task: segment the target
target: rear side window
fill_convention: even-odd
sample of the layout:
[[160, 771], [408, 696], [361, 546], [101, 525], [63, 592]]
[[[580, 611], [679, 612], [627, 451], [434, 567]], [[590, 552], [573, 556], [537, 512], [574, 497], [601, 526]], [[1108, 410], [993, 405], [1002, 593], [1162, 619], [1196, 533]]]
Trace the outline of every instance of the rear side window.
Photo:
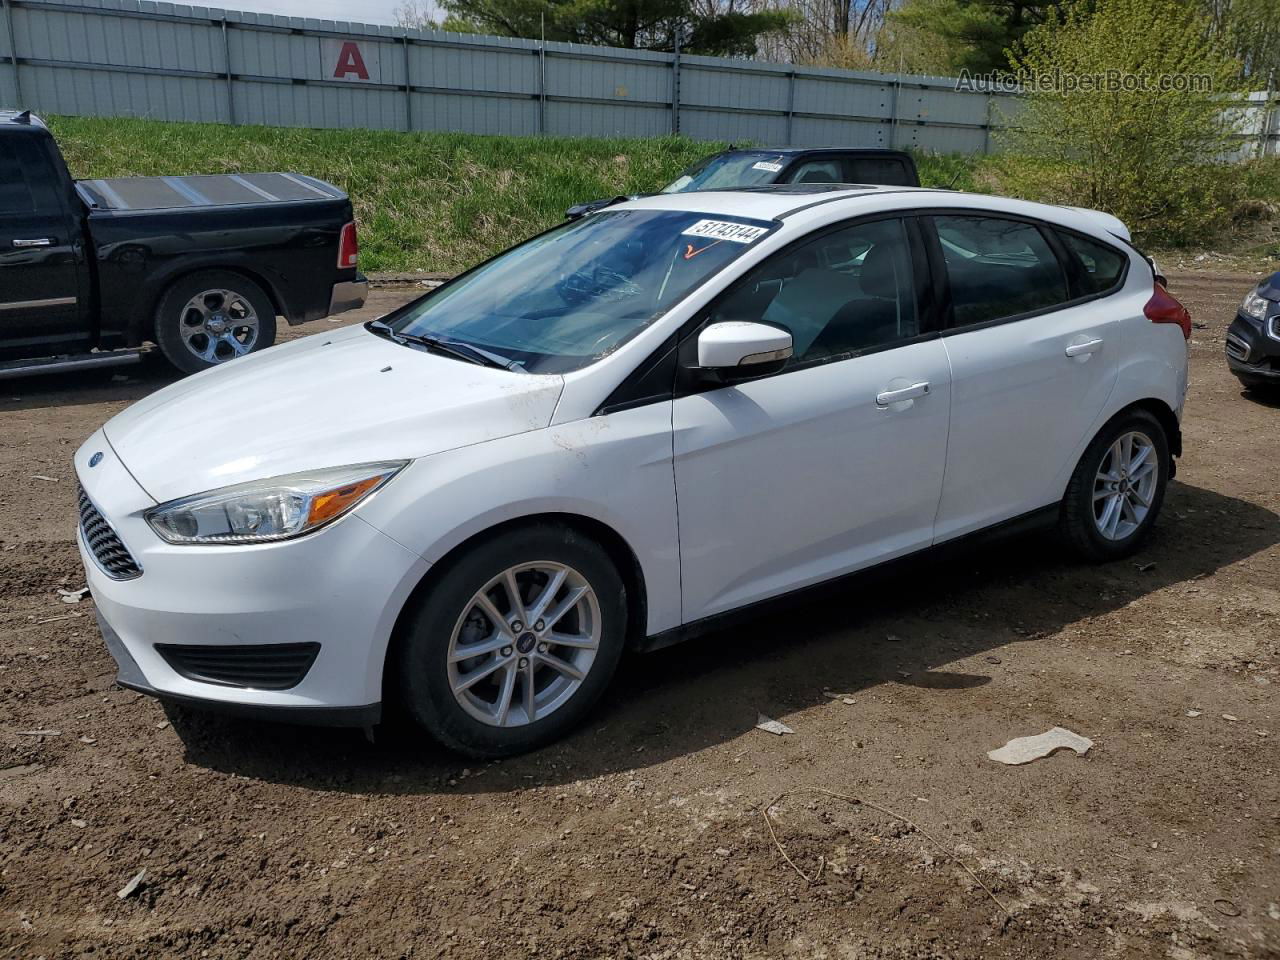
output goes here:
[[934, 220], [947, 270], [953, 303], [956, 326], [967, 326], [999, 320], [1052, 307], [1066, 302], [1070, 299], [1063, 269], [1044, 236], [1036, 226], [1024, 222], [993, 217], [969, 216], [937, 216]]
[[1059, 236], [1070, 257], [1074, 258], [1077, 266], [1075, 282], [1077, 296], [1087, 296], [1108, 292], [1119, 284], [1128, 259], [1118, 251], [1105, 245], [1075, 234], [1059, 231]]
[[0, 141], [0, 215], [31, 213], [35, 210], [34, 198], [29, 187], [20, 162], [13, 148], [13, 144]]
[[844, 162], [846, 171], [845, 182], [863, 184], [899, 186], [910, 186], [917, 185], [914, 177], [910, 175], [905, 164], [898, 159], [863, 157], [861, 158], [847, 158]]

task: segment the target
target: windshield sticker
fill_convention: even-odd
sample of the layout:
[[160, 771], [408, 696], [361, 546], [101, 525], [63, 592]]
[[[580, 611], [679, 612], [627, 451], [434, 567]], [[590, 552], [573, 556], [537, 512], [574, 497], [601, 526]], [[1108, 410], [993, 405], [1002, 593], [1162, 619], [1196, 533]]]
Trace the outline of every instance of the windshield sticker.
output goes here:
[[752, 165], [752, 169], [775, 173], [779, 172], [783, 169], [782, 164], [768, 161], [758, 161]]
[[746, 244], [752, 243], [768, 232], [769, 228], [722, 221], [708, 220], [703, 219], [681, 232], [682, 234], [730, 241], [735, 243]]

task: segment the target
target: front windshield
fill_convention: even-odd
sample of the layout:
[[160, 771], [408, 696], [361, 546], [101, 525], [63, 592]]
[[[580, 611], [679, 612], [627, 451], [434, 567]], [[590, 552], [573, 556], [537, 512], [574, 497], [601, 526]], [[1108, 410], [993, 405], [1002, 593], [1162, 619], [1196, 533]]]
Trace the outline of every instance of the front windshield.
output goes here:
[[674, 193], [704, 190], [732, 189], [775, 182], [784, 167], [783, 158], [780, 154], [760, 151], [736, 151], [716, 154], [692, 166], [673, 182], [663, 188], [662, 193]]
[[583, 367], [617, 348], [749, 248], [775, 225], [766, 221], [718, 217], [693, 212], [650, 210], [605, 210], [558, 227], [512, 249], [412, 305], [388, 323], [396, 333], [470, 346], [509, 363], [512, 369], [541, 373], [559, 373]]

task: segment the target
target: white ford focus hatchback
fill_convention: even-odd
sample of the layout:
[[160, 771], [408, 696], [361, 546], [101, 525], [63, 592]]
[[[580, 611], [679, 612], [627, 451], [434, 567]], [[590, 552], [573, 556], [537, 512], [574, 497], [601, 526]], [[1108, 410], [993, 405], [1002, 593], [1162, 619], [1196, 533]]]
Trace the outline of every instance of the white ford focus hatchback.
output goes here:
[[[1133, 552], [1156, 519], [1179, 449], [1190, 319], [1143, 258], [1098, 214], [937, 190], [818, 187], [664, 195], [619, 204], [526, 241], [379, 321], [305, 338], [180, 381], [116, 415], [77, 452], [81, 552], [106, 641], [126, 686], [164, 698], [295, 720], [371, 726], [393, 700], [445, 745], [492, 757], [541, 745], [577, 723], [608, 684], [624, 649], [661, 646], [781, 596], [1012, 521], [1048, 518], [1085, 557], [1103, 561]], [[269, 410], [251, 433], [228, 409]]]

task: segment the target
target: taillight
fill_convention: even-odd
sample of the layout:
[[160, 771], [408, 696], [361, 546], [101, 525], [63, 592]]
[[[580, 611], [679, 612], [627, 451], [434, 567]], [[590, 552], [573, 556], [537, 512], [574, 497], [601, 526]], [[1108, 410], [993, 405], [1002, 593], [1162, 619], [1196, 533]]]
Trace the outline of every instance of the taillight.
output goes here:
[[1161, 283], [1155, 282], [1153, 294], [1144, 307], [1144, 314], [1152, 323], [1172, 323], [1180, 327], [1186, 340], [1190, 340], [1192, 328], [1190, 314], [1184, 305], [1170, 294]]
[[358, 240], [355, 222], [348, 222], [343, 227], [340, 235], [337, 264], [339, 269], [347, 269], [356, 267], [358, 259]]

